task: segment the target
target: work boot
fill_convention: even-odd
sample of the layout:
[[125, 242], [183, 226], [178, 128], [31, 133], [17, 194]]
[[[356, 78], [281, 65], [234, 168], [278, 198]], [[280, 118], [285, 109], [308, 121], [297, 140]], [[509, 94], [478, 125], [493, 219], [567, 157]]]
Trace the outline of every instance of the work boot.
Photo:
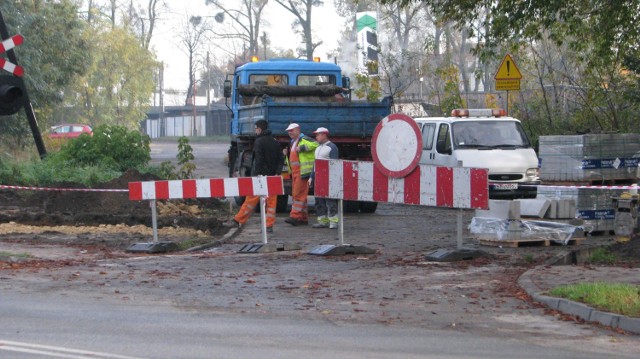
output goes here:
[[329, 228], [329, 224], [323, 223], [319, 222], [321, 223], [316, 223], [311, 226], [313, 228]]
[[240, 228], [240, 223], [235, 220], [236, 219], [232, 219], [226, 222], [222, 223], [222, 226], [228, 228]]
[[289, 217], [285, 219], [285, 222], [292, 225], [293, 226], [303, 225], [307, 225], [308, 223], [308, 221], [304, 221], [300, 220], [290, 217]]
[[338, 229], [339, 225], [339, 224], [334, 222], [330, 222], [329, 227], [331, 229]]

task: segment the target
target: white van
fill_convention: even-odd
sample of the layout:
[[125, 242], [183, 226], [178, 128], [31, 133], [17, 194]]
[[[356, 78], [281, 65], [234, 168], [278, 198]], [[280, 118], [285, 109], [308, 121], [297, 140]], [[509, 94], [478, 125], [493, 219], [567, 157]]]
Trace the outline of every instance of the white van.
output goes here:
[[464, 109], [452, 111], [452, 117], [424, 117], [415, 119], [422, 133], [423, 147], [420, 164], [454, 167], [461, 165], [466, 167], [485, 168], [489, 169], [489, 193], [491, 199], [535, 198], [537, 194], [537, 187], [540, 183], [538, 175], [538, 158], [518, 119], [505, 116], [505, 111], [501, 109]]

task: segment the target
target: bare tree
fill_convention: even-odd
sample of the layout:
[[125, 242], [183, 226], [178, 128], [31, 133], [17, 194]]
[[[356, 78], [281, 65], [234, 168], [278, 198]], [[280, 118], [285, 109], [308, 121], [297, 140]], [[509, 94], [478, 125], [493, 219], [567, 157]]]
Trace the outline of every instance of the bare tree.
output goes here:
[[[139, 27], [140, 31], [140, 36], [142, 45], [145, 49], [149, 49], [155, 27], [159, 19], [163, 9], [165, 9], [167, 5], [165, 0], [147, 0], [147, 7], [140, 10], [139, 15], [134, 12], [130, 15], [135, 22], [131, 25], [136, 28]], [[133, 11], [133, 0], [130, 7]]]
[[[262, 13], [269, 0], [244, 0], [240, 1], [206, 0], [206, 5], [213, 5], [221, 11], [214, 16], [215, 21], [224, 25], [220, 30], [213, 30], [214, 35], [219, 38], [237, 40], [241, 40], [244, 44], [248, 44], [242, 54], [248, 57], [258, 55], [259, 47], [260, 28], [262, 20]], [[231, 22], [231, 26], [223, 24], [228, 17]]]
[[274, 0], [279, 4], [294, 15], [296, 19], [293, 24], [294, 28], [300, 26], [302, 29], [301, 33], [303, 41], [304, 49], [301, 55], [309, 60], [313, 60], [313, 53], [318, 46], [322, 44], [322, 41], [315, 43], [313, 42], [312, 29], [312, 10], [313, 6], [320, 6], [323, 2], [319, 0]]
[[204, 18], [197, 16], [190, 16], [186, 24], [184, 22], [182, 31], [178, 36], [181, 47], [189, 57], [189, 85], [187, 89], [187, 93], [186, 100], [195, 96], [193, 90], [195, 78], [196, 58], [197, 53], [206, 38], [206, 33], [210, 30], [208, 22]]

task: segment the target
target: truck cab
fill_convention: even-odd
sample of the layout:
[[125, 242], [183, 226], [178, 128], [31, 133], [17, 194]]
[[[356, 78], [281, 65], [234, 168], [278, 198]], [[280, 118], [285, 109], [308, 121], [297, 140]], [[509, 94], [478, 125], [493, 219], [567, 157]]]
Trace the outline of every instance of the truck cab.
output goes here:
[[[266, 95], [276, 101], [293, 101], [292, 97], [296, 98], [295, 102], [317, 102], [319, 99], [310, 99], [310, 97], [331, 93], [330, 98], [324, 98], [323, 102], [341, 101], [348, 95], [349, 79], [341, 75], [341, 68], [336, 64], [294, 59], [273, 59], [266, 61], [256, 61], [245, 64], [237, 68], [231, 80], [225, 81], [225, 97], [230, 98], [232, 114], [234, 119], [240, 119], [239, 108], [259, 104], [264, 100]], [[231, 135], [242, 135], [247, 133], [241, 120], [232, 121]], [[284, 130], [274, 126], [270, 126], [274, 134], [286, 135]], [[319, 86], [324, 87], [324, 92], [317, 90]], [[250, 133], [253, 129], [253, 122], [249, 126]]]
[[505, 116], [505, 111], [500, 109], [453, 109], [451, 117], [422, 117], [414, 119], [422, 132], [423, 146], [420, 163], [425, 164], [451, 167], [460, 166], [489, 169], [489, 195], [491, 199], [535, 198], [540, 180], [538, 176], [538, 158], [519, 120]]

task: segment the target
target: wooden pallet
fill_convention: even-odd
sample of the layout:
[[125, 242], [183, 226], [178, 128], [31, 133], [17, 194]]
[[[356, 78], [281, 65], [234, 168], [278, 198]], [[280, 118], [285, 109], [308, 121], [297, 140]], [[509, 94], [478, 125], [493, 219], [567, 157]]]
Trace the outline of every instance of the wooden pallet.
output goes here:
[[[503, 247], [515, 248], [519, 247], [532, 246], [545, 246], [543, 247], [561, 245], [563, 244], [547, 239], [532, 239], [510, 240], [486, 239], [479, 239], [479, 243], [486, 246]], [[587, 238], [571, 238], [567, 243], [567, 245], [578, 245], [582, 243]]]

